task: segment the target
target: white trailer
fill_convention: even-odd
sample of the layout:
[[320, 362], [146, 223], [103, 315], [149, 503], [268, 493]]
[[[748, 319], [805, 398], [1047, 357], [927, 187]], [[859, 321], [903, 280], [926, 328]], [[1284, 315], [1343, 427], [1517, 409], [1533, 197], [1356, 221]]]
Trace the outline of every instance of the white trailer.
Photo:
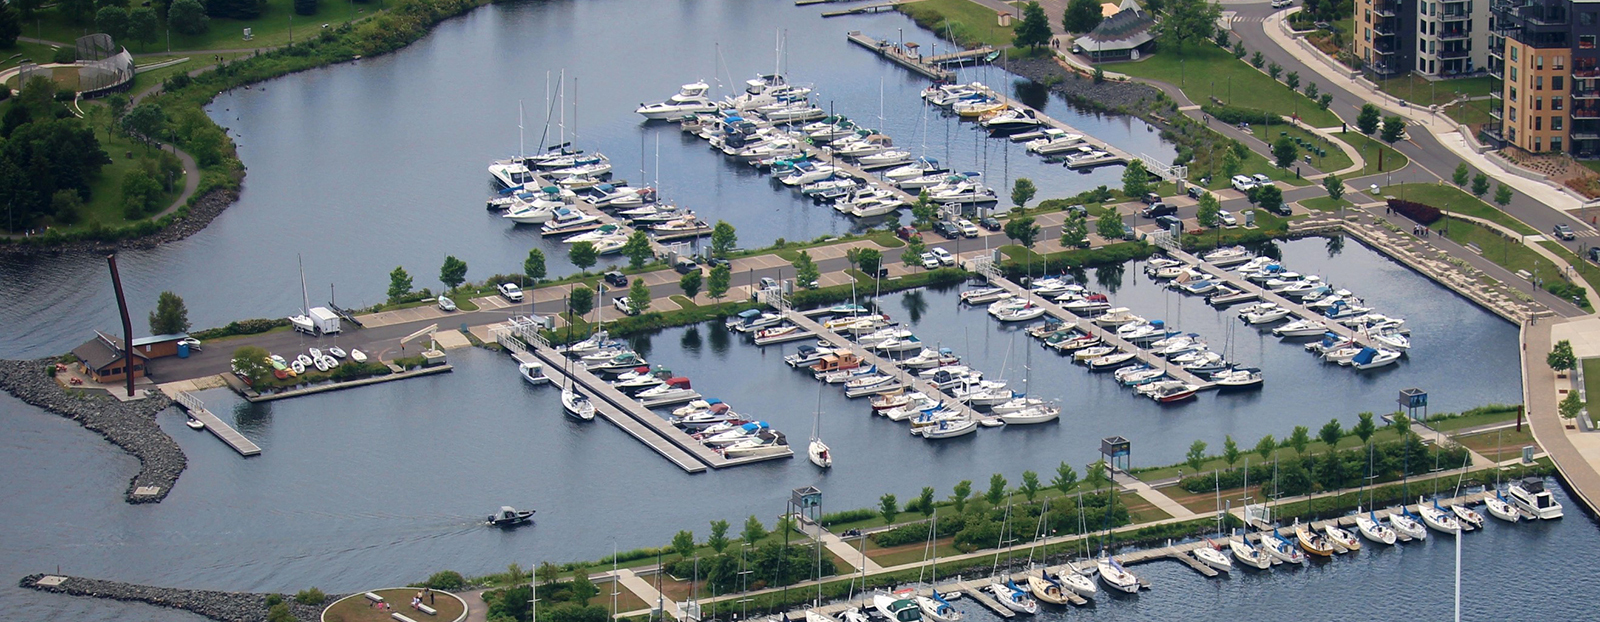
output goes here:
[[340, 333], [340, 319], [338, 315], [328, 308], [322, 307], [317, 307], [309, 309], [309, 316], [316, 331], [320, 334]]

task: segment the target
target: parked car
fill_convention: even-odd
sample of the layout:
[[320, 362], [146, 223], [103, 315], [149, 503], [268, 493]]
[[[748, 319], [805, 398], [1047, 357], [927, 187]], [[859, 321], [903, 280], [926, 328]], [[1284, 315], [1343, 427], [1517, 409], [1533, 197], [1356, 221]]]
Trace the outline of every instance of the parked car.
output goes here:
[[1161, 198], [1159, 194], [1152, 192], [1146, 194], [1142, 197], [1142, 201], [1146, 204], [1153, 204], [1161, 202]]
[[1218, 210], [1217, 214], [1219, 221], [1223, 226], [1230, 227], [1237, 226], [1238, 223], [1236, 217], [1230, 212], [1226, 210]]
[[950, 239], [953, 239], [960, 236], [959, 228], [953, 222], [947, 221], [937, 221], [933, 223], [933, 230], [940, 235]]
[[705, 265], [710, 268], [714, 268], [720, 266], [726, 266], [731, 268], [731, 262], [725, 258], [717, 257], [710, 257], [705, 260]]
[[437, 297], [437, 305], [442, 311], [449, 312], [454, 312], [459, 309], [452, 299], [444, 295], [442, 295]]
[[1253, 179], [1257, 186], [1261, 186], [1272, 185], [1272, 180], [1264, 174], [1257, 173], [1253, 175]]
[[1600, 247], [1593, 247], [1588, 250], [1588, 257], [1591, 262], [1600, 263]]
[[674, 266], [674, 269], [681, 274], [686, 274], [700, 270], [700, 266], [694, 259], [687, 257], [680, 257]]
[[1234, 189], [1241, 192], [1247, 192], [1257, 186], [1253, 178], [1243, 175], [1236, 175], [1231, 178], [1231, 184]]
[[1169, 230], [1174, 226], [1181, 225], [1181, 220], [1174, 215], [1162, 215], [1155, 219], [1157, 225], [1164, 230]]
[[984, 216], [979, 222], [980, 226], [990, 231], [1001, 231], [1003, 227], [1002, 223], [996, 218], [992, 216]]
[[1191, 185], [1186, 189], [1186, 194], [1191, 198], [1198, 200], [1206, 193], [1205, 189], [1198, 185]]
[[628, 301], [626, 297], [614, 297], [612, 303], [613, 307], [626, 315], [636, 315], [628, 304]]
[[624, 274], [618, 271], [608, 271], [603, 275], [603, 279], [606, 284], [616, 288], [623, 288], [628, 286], [628, 279]]
[[1066, 210], [1069, 213], [1075, 213], [1083, 216], [1087, 216], [1087, 209], [1085, 205], [1081, 204], [1075, 204], [1067, 207]]
[[924, 269], [933, 270], [940, 267], [939, 258], [930, 251], [920, 255], [921, 263]]
[[978, 236], [980, 232], [977, 226], [969, 220], [965, 219], [960, 219], [956, 224], [961, 235], [968, 238], [974, 238]]
[[1569, 226], [1565, 224], [1556, 224], [1553, 229], [1553, 234], [1560, 239], [1569, 241], [1575, 239], [1576, 235], [1573, 229]]
[[1158, 202], [1148, 206], [1141, 211], [1141, 215], [1147, 218], [1155, 218], [1163, 216], [1175, 215], [1178, 212], [1176, 206], [1162, 202]]
[[1288, 7], [1293, 5], [1293, 0], [1272, 0], [1270, 4], [1271, 8], [1275, 9]]
[[941, 247], [934, 247], [929, 251], [936, 259], [940, 265], [947, 266], [956, 266], [956, 258], [953, 254]]
[[197, 352], [202, 351], [202, 343], [199, 339], [192, 337], [186, 337], [178, 341], [179, 345], [186, 346], [192, 351]]
[[1292, 210], [1288, 202], [1281, 202], [1278, 206], [1268, 210], [1271, 212], [1280, 216], [1287, 217], [1292, 216]]
[[876, 278], [881, 280], [888, 278], [889, 274], [889, 269], [886, 267], [882, 267], [880, 266], [877, 271]]
[[897, 237], [904, 240], [909, 240], [915, 237], [920, 237], [920, 233], [914, 226], [900, 226], [896, 230]]
[[523, 299], [523, 292], [517, 284], [508, 282], [497, 286], [498, 291], [501, 296], [512, 302], [521, 302]]
[[770, 277], [763, 277], [759, 279], [758, 290], [764, 291], [769, 289], [773, 289], [779, 287], [779, 282]]

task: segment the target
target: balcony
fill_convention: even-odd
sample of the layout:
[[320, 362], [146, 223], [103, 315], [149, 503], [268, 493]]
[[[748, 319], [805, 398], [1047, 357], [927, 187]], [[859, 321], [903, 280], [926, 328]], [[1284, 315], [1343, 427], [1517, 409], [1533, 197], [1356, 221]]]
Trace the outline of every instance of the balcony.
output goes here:
[[1371, 48], [1376, 55], [1389, 56], [1393, 55], [1397, 52], [1397, 48], [1393, 46], [1379, 46], [1375, 45]]
[[1450, 50], [1439, 50], [1436, 56], [1441, 59], [1447, 59], [1464, 58], [1468, 56], [1469, 52], [1464, 49], [1454, 49]]
[[1489, 106], [1489, 116], [1497, 120], [1503, 120], [1502, 114], [1501, 109], [1502, 111], [1502, 106]]
[[1487, 70], [1490, 77], [1497, 80], [1504, 80], [1503, 69], [1498, 66], [1492, 66]]
[[1570, 116], [1574, 119], [1600, 119], [1600, 105], [1594, 105], [1577, 105], [1573, 106], [1570, 112]]
[[1585, 67], [1583, 68], [1575, 67], [1571, 76], [1575, 79], [1596, 78], [1600, 78], [1600, 67]]
[[1395, 27], [1391, 24], [1375, 24], [1372, 29], [1374, 35], [1385, 37], [1394, 36], [1396, 33]]
[[1386, 63], [1371, 63], [1366, 66], [1374, 75], [1382, 77], [1398, 75], [1405, 71], [1399, 66]]
[[1586, 130], [1578, 131], [1576, 130], [1571, 133], [1571, 137], [1574, 141], [1583, 140], [1600, 140], [1600, 133], [1596, 133], [1595, 130]]
[[1575, 90], [1570, 93], [1571, 98], [1575, 100], [1593, 100], [1600, 99], [1600, 89], [1591, 89], [1587, 90]]
[[1442, 32], [1437, 35], [1438, 40], [1462, 40], [1466, 39], [1471, 35], [1467, 32], [1463, 30], [1461, 31], [1452, 31]]
[[1438, 14], [1438, 20], [1445, 22], [1449, 22], [1464, 21], [1470, 19], [1471, 15], [1463, 11], [1461, 12], [1442, 12]]
[[1384, 18], [1396, 18], [1398, 15], [1392, 3], [1384, 3], [1374, 9], [1374, 13], [1377, 17]]

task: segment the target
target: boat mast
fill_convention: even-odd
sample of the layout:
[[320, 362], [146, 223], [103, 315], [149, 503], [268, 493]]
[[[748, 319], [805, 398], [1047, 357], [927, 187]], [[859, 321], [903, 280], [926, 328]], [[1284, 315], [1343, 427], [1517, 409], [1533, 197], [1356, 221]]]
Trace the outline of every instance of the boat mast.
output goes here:
[[297, 263], [299, 267], [300, 278], [302, 282], [303, 303], [302, 314], [309, 317], [309, 298], [306, 286], [303, 268], [303, 261], [300, 255], [297, 253]]

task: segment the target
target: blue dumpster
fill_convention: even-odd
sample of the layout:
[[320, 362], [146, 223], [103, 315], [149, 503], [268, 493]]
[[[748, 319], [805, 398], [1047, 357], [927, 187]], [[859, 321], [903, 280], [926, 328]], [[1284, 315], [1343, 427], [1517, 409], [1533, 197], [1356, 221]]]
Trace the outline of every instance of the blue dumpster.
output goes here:
[[190, 346], [186, 343], [179, 343], [177, 347], [177, 356], [180, 358], [188, 358], [190, 354]]

